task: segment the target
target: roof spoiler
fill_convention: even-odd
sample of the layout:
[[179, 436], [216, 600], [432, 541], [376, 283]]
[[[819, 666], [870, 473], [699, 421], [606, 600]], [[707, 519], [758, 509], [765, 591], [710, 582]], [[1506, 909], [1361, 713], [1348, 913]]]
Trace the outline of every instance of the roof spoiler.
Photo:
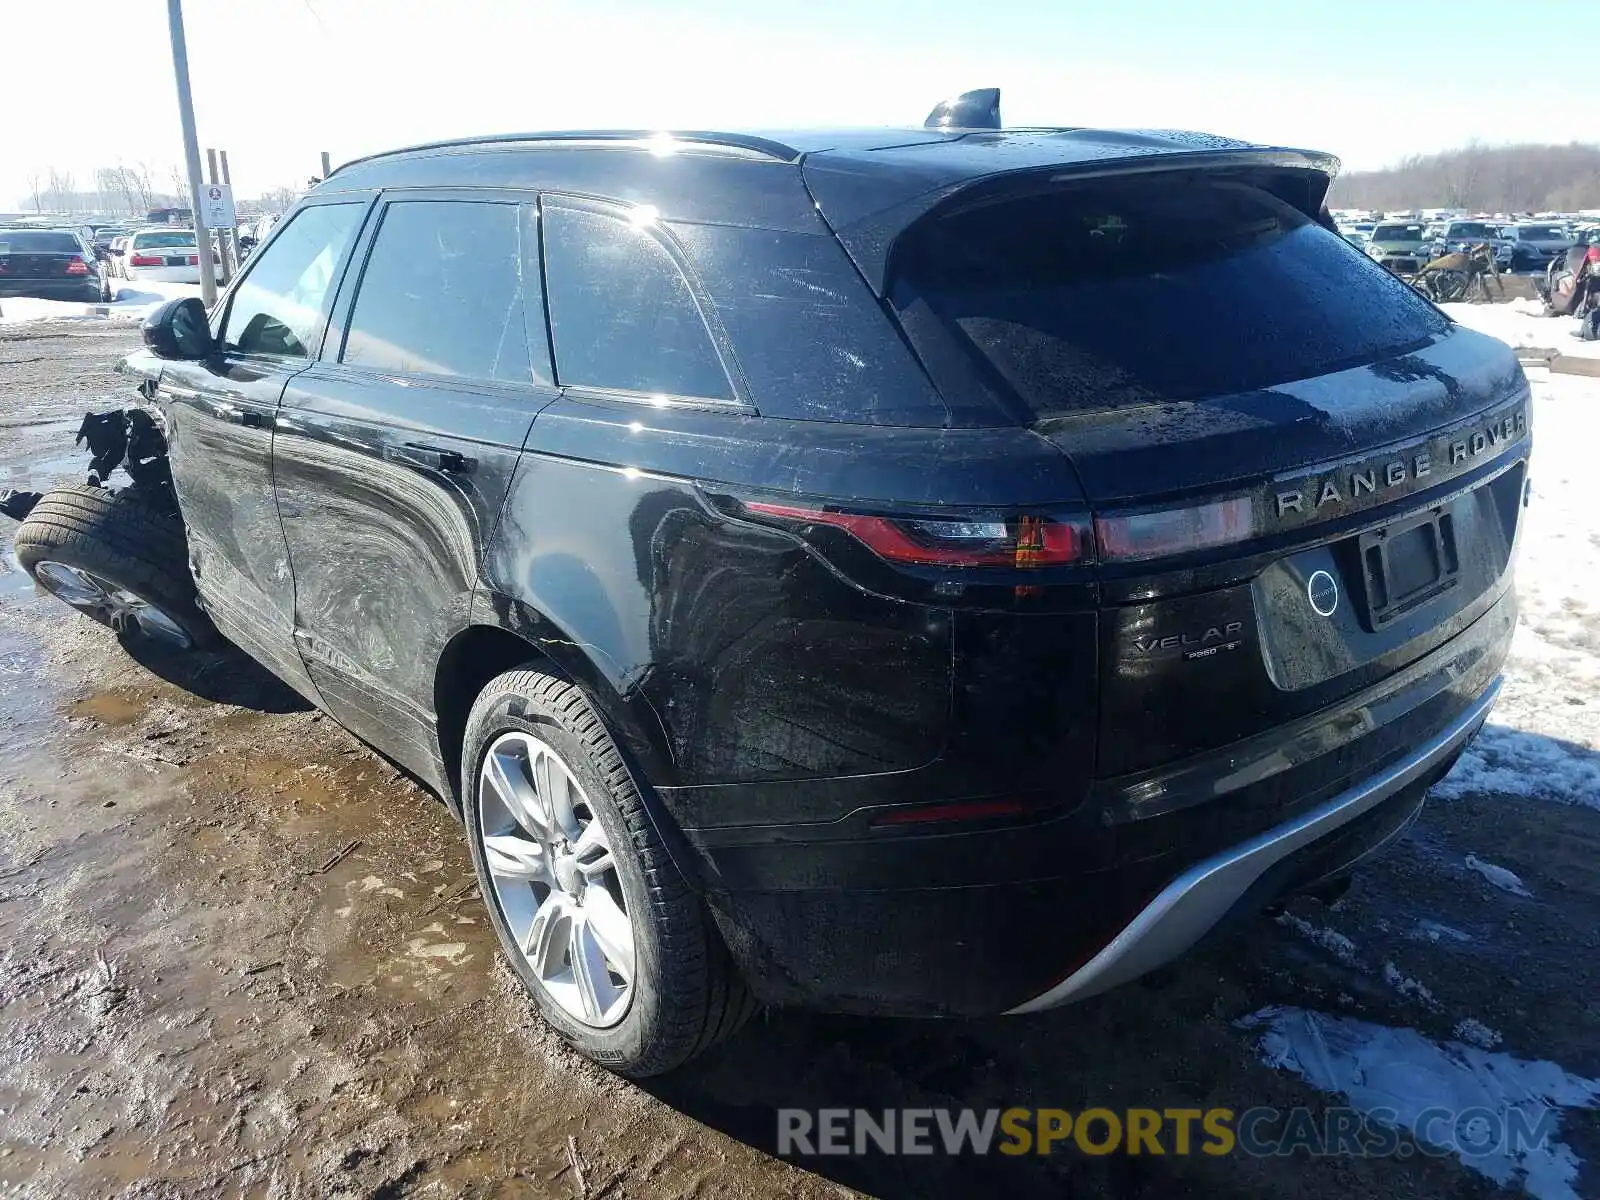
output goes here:
[[1002, 129], [1000, 110], [1000, 88], [985, 88], [968, 91], [936, 105], [925, 120], [924, 127], [932, 129]]

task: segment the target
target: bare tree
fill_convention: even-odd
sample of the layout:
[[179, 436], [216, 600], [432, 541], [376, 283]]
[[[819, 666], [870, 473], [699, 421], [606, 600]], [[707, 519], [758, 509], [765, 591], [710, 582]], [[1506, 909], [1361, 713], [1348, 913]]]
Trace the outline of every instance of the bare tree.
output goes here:
[[1575, 143], [1566, 145], [1519, 145], [1490, 148], [1477, 144], [1439, 154], [1410, 157], [1385, 170], [1351, 173], [1336, 180], [1329, 198], [1333, 207], [1391, 210], [1439, 207], [1506, 213], [1573, 210], [1600, 206], [1600, 145]]
[[42, 213], [41, 177], [37, 169], [29, 171], [29, 193], [37, 215]]

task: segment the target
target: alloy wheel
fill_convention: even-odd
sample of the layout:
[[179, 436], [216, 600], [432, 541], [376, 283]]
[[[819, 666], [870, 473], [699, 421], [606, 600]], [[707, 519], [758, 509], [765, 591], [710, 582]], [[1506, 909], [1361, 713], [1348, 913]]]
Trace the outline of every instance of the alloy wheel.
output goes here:
[[552, 747], [535, 735], [518, 731], [501, 734], [488, 748], [478, 778], [478, 816], [486, 865], [495, 896], [517, 952], [547, 995], [572, 1018], [592, 1028], [612, 1027], [624, 1018], [633, 995], [636, 969], [634, 931], [607, 834], [593, 806], [572, 772]]
[[122, 586], [106, 580], [84, 569], [54, 560], [43, 560], [34, 565], [33, 572], [38, 583], [57, 598], [104, 623], [120, 633], [136, 632], [174, 647], [188, 649], [193, 641], [185, 628], [159, 605]]

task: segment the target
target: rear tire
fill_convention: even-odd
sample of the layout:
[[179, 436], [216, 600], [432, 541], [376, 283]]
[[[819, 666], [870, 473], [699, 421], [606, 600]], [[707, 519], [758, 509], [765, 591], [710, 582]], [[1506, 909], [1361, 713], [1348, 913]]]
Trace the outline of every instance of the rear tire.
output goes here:
[[[471, 709], [464, 738], [461, 792], [469, 845], [486, 908], [510, 964], [550, 1027], [582, 1054], [615, 1073], [639, 1079], [675, 1069], [737, 1031], [756, 1007], [701, 902], [676, 869], [624, 760], [602, 722], [576, 686], [526, 668], [502, 674], [486, 686]], [[550, 905], [570, 913], [591, 911], [600, 947], [598, 985], [577, 986], [578, 931], [588, 918], [574, 916], [560, 939], [537, 933]], [[582, 845], [603, 842], [611, 868], [604, 873], [607, 896], [592, 896], [596, 879], [574, 883], [573, 862], [583, 858]], [[547, 792], [565, 800], [570, 837], [546, 838], [540, 829], [561, 823], [549, 815]], [[624, 953], [612, 953], [616, 938], [602, 935], [599, 918], [615, 921], [619, 907], [630, 932]], [[501, 783], [484, 781], [492, 751]], [[516, 774], [536, 754], [548, 767]], [[495, 846], [493, 871], [485, 838]]]
[[18, 560], [38, 586], [93, 619], [114, 629], [122, 638], [143, 638], [171, 649], [192, 650], [215, 644], [220, 636], [198, 605], [188, 562], [186, 536], [181, 518], [134, 492], [79, 485], [48, 491], [17, 529], [14, 540]]

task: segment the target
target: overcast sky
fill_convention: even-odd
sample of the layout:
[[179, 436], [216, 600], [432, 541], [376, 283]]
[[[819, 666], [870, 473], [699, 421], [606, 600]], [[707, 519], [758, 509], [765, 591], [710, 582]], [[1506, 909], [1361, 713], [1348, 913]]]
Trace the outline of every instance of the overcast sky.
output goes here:
[[[1600, 118], [1567, 68], [1546, 69], [1551, 46], [1563, 36], [1592, 53], [1594, 21], [1595, 0], [1411, 0], [1405, 3], [1256, 0], [931, 0], [903, 5], [861, 0], [656, 0], [185, 0], [200, 145], [228, 148], [238, 193], [304, 183], [325, 148], [336, 161], [421, 140], [486, 132], [580, 127], [703, 128], [919, 124], [936, 99], [966, 88], [1001, 85], [1006, 123], [1178, 127], [1333, 151], [1356, 170], [1467, 142], [1600, 140]], [[71, 170], [82, 188], [100, 165], [147, 162], [163, 188], [182, 153], [163, 0], [9, 0], [0, 23], [7, 64], [0, 76], [0, 210], [19, 205], [34, 171]]]

